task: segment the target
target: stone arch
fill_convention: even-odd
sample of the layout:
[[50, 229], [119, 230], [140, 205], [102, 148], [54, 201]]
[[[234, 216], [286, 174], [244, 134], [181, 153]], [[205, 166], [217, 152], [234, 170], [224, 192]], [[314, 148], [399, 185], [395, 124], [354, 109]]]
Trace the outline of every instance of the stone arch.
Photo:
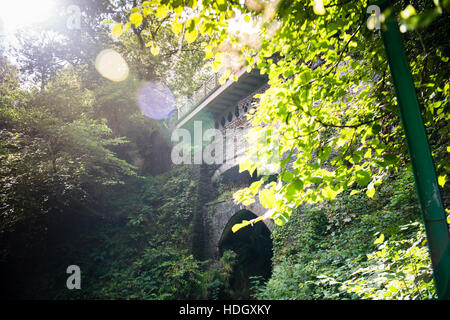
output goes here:
[[[268, 210], [260, 204], [258, 198], [256, 201], [248, 206], [244, 206], [243, 204], [236, 204], [233, 200], [225, 201], [218, 201], [207, 203], [204, 207], [203, 215], [204, 219], [205, 253], [208, 258], [220, 258], [220, 251], [219, 244], [225, 229], [233, 216], [240, 211], [245, 210], [249, 211], [257, 217], [263, 216]], [[256, 224], [264, 224], [271, 233], [274, 225], [272, 221], [268, 219]], [[250, 225], [248, 228], [252, 228]]]
[[242, 209], [234, 214], [225, 226], [218, 244], [219, 257], [228, 251], [235, 256], [235, 263], [229, 281], [230, 290], [229, 295], [222, 298], [241, 299], [248, 299], [250, 296], [250, 287], [251, 277], [257, 276], [267, 280], [270, 276], [271, 272], [271, 260], [273, 255], [272, 248], [273, 247], [269, 228], [263, 223], [257, 223], [254, 225], [243, 228], [234, 233], [231, 230], [233, 225], [242, 221], [254, 219], [257, 215], [246, 209]]
[[244, 220], [248, 221], [258, 217], [258, 216], [251, 211], [247, 209], [242, 209], [235, 213], [229, 220], [223, 229], [218, 243], [217, 245], [220, 257], [223, 253], [224, 245], [230, 238], [230, 236], [234, 235], [239, 235], [247, 231], [250, 231], [256, 233], [260, 231], [264, 233], [264, 236], [268, 236], [270, 239], [271, 227], [269, 230], [269, 226], [263, 223], [256, 223], [252, 226], [249, 226], [241, 229], [234, 233], [231, 230], [234, 225]]

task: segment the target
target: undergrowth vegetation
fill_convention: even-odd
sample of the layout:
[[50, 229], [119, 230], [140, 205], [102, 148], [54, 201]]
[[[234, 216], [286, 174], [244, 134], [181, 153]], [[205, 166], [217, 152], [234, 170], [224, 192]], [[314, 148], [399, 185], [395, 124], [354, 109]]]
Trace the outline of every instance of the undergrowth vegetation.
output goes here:
[[[138, 299], [162, 300], [181, 299], [218, 299], [233, 295], [229, 282], [236, 259], [236, 253], [227, 250], [219, 261], [200, 261], [193, 256], [192, 239], [193, 210], [195, 209], [197, 184], [192, 177], [192, 167], [180, 166], [158, 176], [134, 177], [122, 185], [115, 185], [110, 188], [108, 206], [102, 209], [109, 214], [99, 217], [81, 213], [77, 218], [69, 215], [61, 217], [56, 223], [60, 228], [67, 224], [66, 232], [54, 234], [50, 232], [46, 235], [45, 242], [39, 244], [39, 250], [25, 256], [12, 250], [8, 274], [15, 279], [23, 279], [19, 282], [9, 283], [3, 287], [5, 297], [12, 298], [43, 299]], [[67, 274], [65, 273], [67, 266], [74, 264], [79, 265], [82, 274], [81, 290], [68, 290], [66, 286]]]
[[257, 286], [255, 296], [261, 299], [427, 299], [436, 298], [429, 255], [414, 188], [412, 174], [405, 169], [396, 174], [392, 174], [372, 200], [362, 193], [350, 196], [348, 191], [334, 200], [313, 206], [305, 206], [295, 212], [288, 223], [282, 227], [276, 227], [273, 233], [274, 245], [274, 264], [273, 275], [266, 285]]
[[[147, 1], [75, 1], [83, 15], [83, 32], [76, 40], [71, 30], [44, 26], [17, 34], [17, 49], [0, 42], [0, 298], [17, 299], [236, 299], [247, 296], [257, 299], [436, 299], [431, 263], [412, 176], [396, 98], [380, 31], [366, 29], [368, 0], [198, 1], [161, 0]], [[215, 191], [210, 179], [188, 166], [175, 166], [171, 160], [170, 133], [190, 105], [200, 116], [200, 105], [185, 104], [202, 89], [206, 95], [207, 85], [202, 82], [216, 72], [221, 74], [215, 85], [239, 80], [238, 74], [256, 67], [268, 77], [267, 90], [252, 97], [259, 101], [247, 112], [249, 148], [239, 162], [239, 173], [247, 171], [250, 178], [245, 184], [218, 179]], [[450, 1], [415, 0], [398, 2], [384, 14], [399, 13], [404, 45], [436, 168], [437, 178], [445, 208], [449, 208], [450, 138], [450, 49], [448, 40]], [[270, 217], [274, 221], [272, 275], [268, 280], [242, 271], [249, 265], [259, 263], [261, 247], [269, 248], [253, 234], [228, 243], [219, 259], [202, 260], [208, 226], [203, 208], [214, 197], [217, 203], [241, 205], [240, 210], [258, 201], [266, 210], [261, 216], [248, 218], [226, 230], [248, 232], [255, 221]], [[121, 82], [109, 81], [95, 63], [105, 49], [112, 50], [126, 61], [128, 78]], [[81, 271], [81, 290], [67, 289], [67, 266], [78, 265]], [[239, 100], [218, 96], [205, 99], [218, 107], [210, 113], [218, 116]], [[161, 93], [149, 89], [147, 83], [163, 84], [164, 103], [156, 103]], [[57, 21], [62, 22], [69, 0], [58, 2]], [[250, 22], [256, 30], [251, 35], [243, 31]], [[227, 26], [242, 24], [237, 33]], [[248, 91], [245, 84], [234, 92]], [[241, 85], [228, 83], [224, 89]]]
[[[70, 224], [70, 230], [68, 234], [49, 235], [46, 244], [40, 244], [40, 251], [21, 259], [26, 265], [33, 264], [37, 267], [25, 274], [22, 287], [17, 292], [22, 298], [103, 299], [161, 299], [200, 298], [204, 297], [203, 284], [204, 275], [199, 262], [194, 259], [191, 253], [190, 231], [195, 185], [190, 178], [190, 168], [180, 167], [162, 175], [134, 178], [125, 184], [111, 187], [109, 195], [109, 208], [103, 208], [109, 214], [101, 218], [95, 218], [82, 214], [74, 219], [62, 217], [58, 224]], [[64, 270], [71, 264], [79, 265], [82, 273], [82, 290], [67, 290], [65, 284], [67, 277]], [[19, 267], [15, 272], [20, 273], [24, 269]]]

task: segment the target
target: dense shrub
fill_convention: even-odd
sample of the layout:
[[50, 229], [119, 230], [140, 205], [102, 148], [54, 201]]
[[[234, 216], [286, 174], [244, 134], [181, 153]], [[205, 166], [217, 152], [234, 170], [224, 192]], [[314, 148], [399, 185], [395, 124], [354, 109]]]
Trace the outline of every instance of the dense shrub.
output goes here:
[[426, 299], [435, 298], [431, 265], [414, 189], [412, 174], [405, 169], [389, 178], [383, 185], [373, 199], [369, 199], [363, 194], [355, 194], [350, 197], [349, 192], [344, 194], [332, 201], [310, 207], [304, 207], [297, 211], [284, 227], [276, 227], [273, 234], [274, 244], [274, 270], [271, 278], [266, 285], [259, 287], [257, 297], [265, 299]]

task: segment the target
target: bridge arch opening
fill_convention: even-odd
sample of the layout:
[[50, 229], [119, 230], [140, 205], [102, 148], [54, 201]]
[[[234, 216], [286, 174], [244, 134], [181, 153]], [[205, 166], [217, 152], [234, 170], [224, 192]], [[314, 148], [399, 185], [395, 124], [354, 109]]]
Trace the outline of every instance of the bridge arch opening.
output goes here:
[[231, 229], [234, 224], [239, 223], [243, 220], [250, 220], [258, 217], [249, 210], [240, 210], [231, 218], [225, 227], [219, 242], [219, 254], [221, 258], [225, 251], [232, 250], [236, 256], [229, 282], [229, 290], [222, 299], [250, 299], [252, 279], [259, 279], [261, 282], [267, 280], [271, 274], [271, 261], [273, 254], [273, 246], [270, 231], [263, 222], [259, 222], [251, 226], [246, 227], [239, 230], [234, 234]]

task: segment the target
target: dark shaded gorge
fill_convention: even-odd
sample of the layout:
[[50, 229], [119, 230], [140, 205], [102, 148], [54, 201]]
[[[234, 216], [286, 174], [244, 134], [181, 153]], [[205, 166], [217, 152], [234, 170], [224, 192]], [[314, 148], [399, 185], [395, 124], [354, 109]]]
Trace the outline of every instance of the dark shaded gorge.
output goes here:
[[270, 232], [266, 225], [262, 222], [240, 229], [234, 234], [231, 229], [234, 224], [239, 223], [243, 220], [250, 220], [258, 217], [250, 211], [246, 210], [241, 210], [232, 217], [224, 229], [219, 245], [219, 253], [221, 257], [226, 250], [233, 250], [236, 254], [236, 262], [234, 266], [230, 280], [230, 293], [223, 297], [223, 299], [250, 299], [251, 277], [260, 276], [263, 280], [267, 280], [271, 274], [271, 259], [273, 255], [273, 246]]

